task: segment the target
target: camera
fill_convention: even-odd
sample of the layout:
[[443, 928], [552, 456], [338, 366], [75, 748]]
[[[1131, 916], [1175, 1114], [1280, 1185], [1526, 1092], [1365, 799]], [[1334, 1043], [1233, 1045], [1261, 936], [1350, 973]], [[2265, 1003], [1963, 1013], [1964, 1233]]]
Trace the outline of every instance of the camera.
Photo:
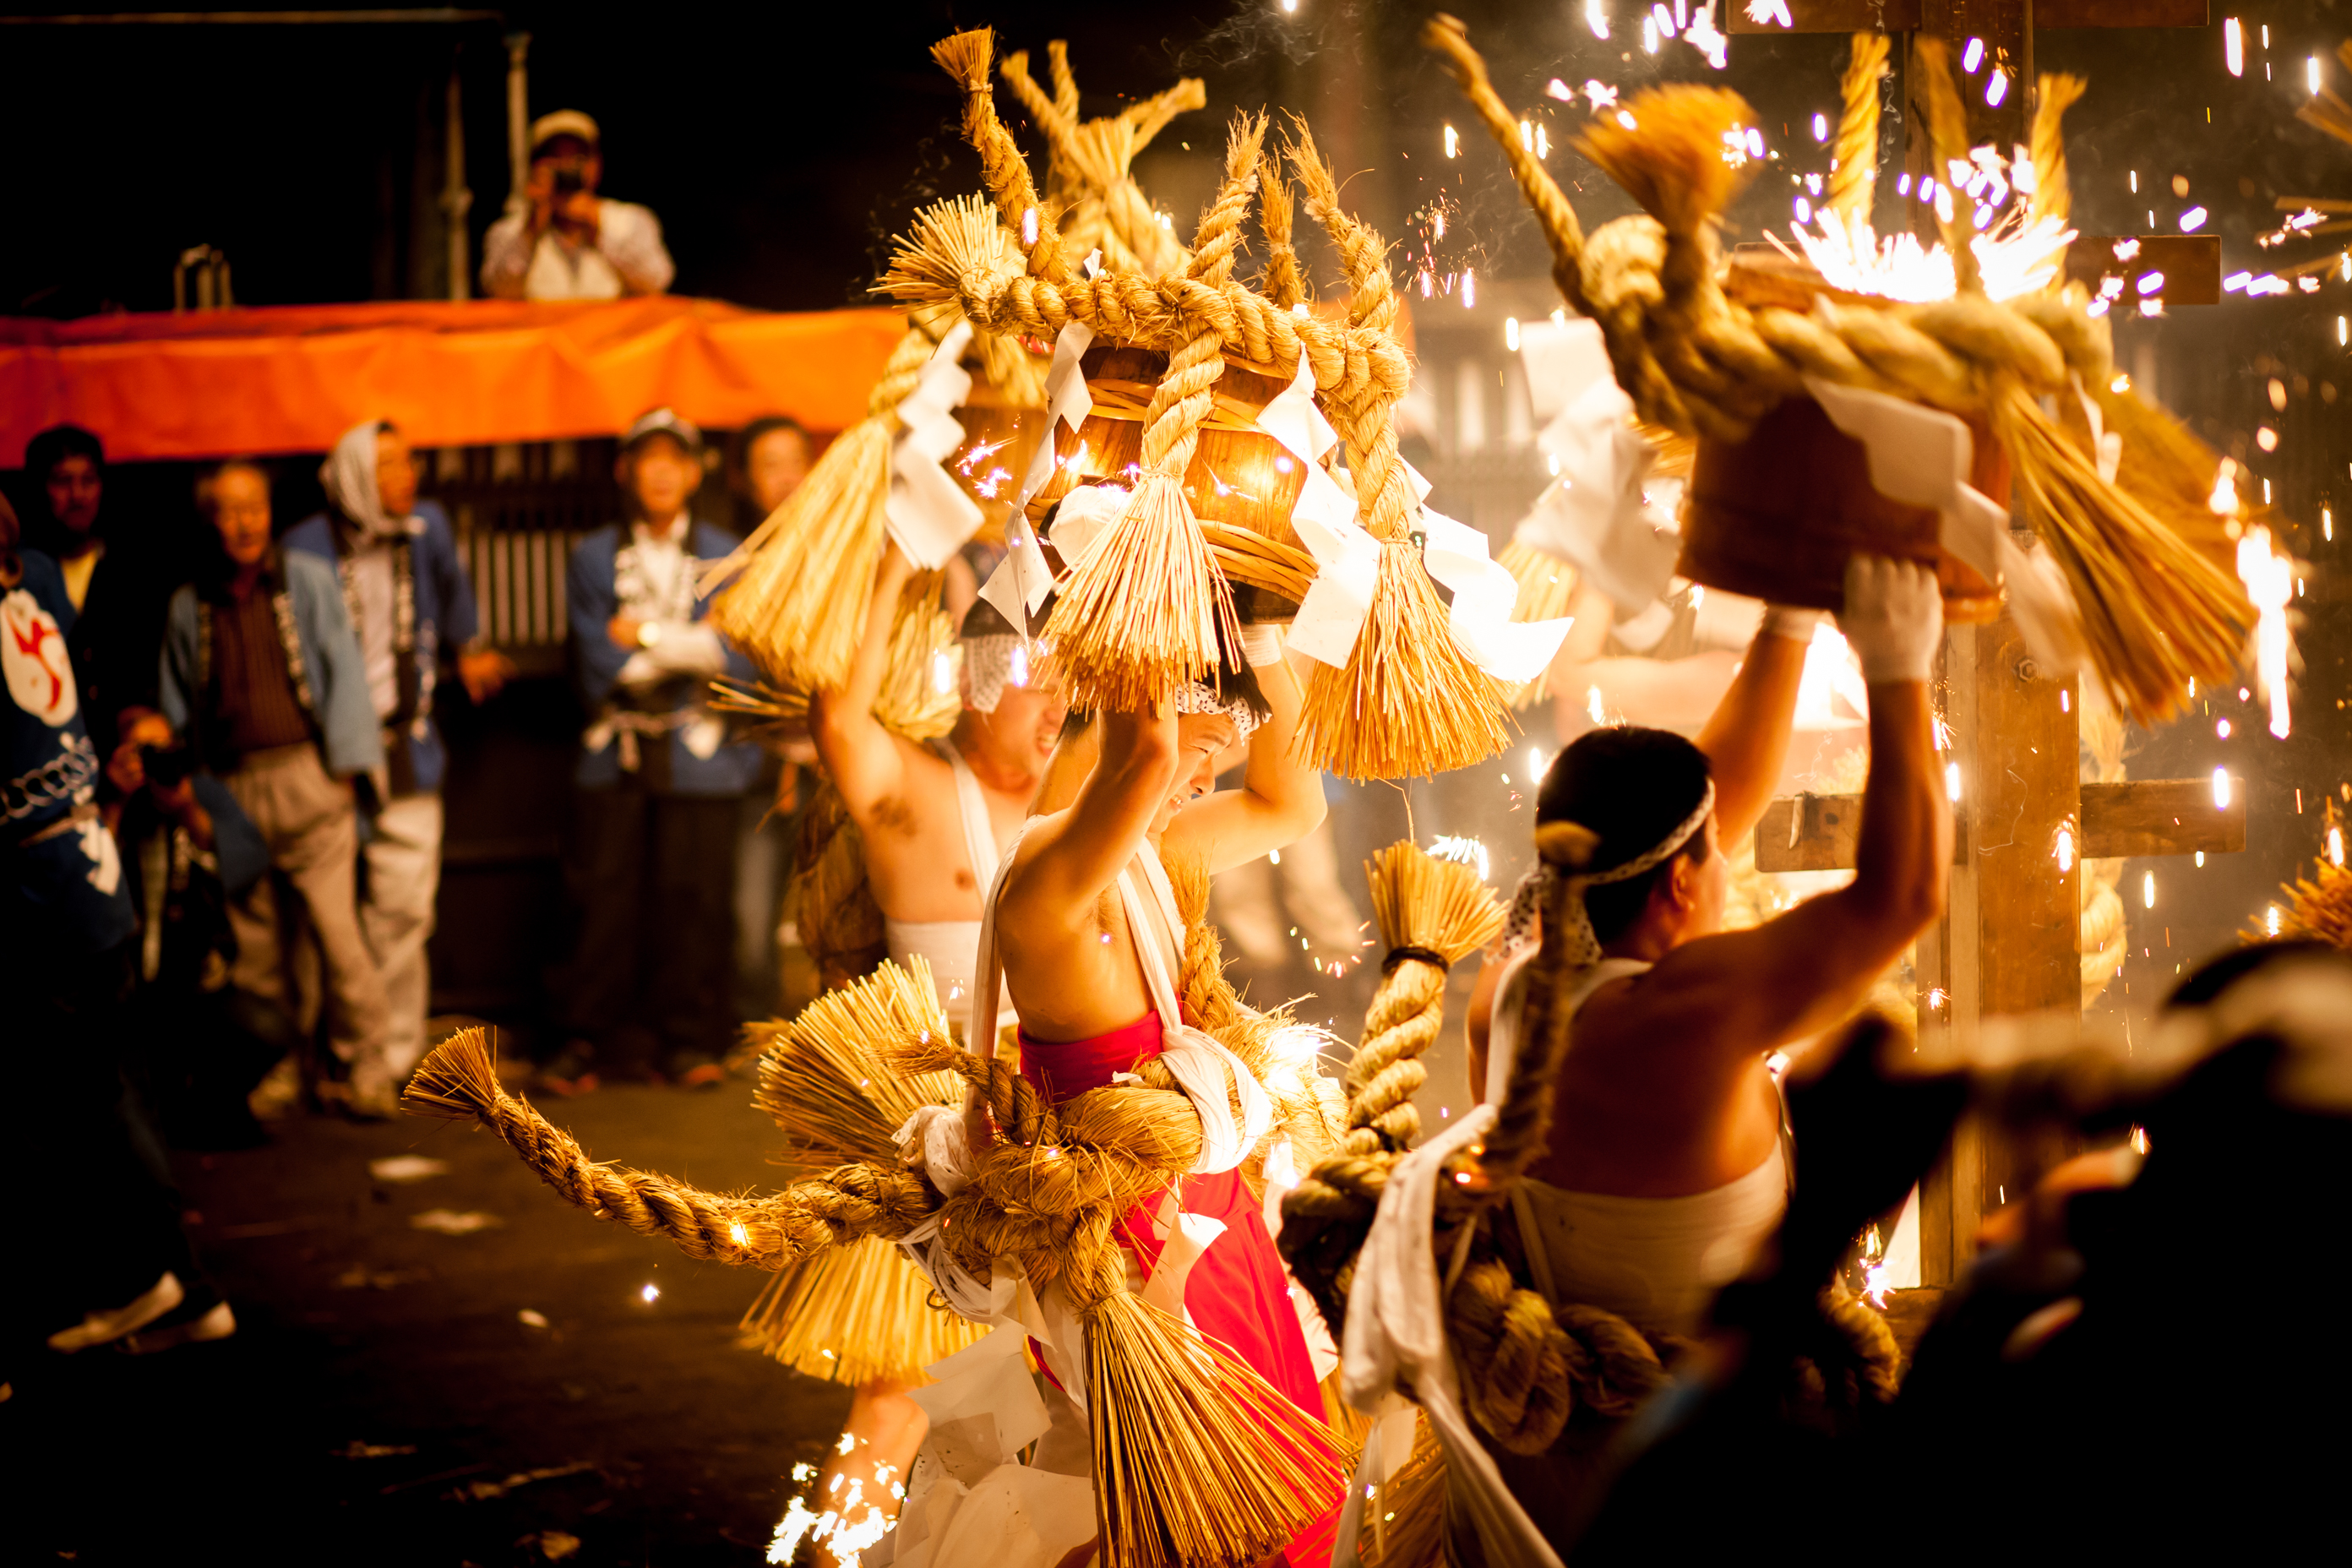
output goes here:
[[148, 782], [173, 789], [184, 783], [199, 766], [200, 761], [194, 748], [185, 742], [175, 742], [167, 745], [144, 744], [140, 748], [142, 770]]

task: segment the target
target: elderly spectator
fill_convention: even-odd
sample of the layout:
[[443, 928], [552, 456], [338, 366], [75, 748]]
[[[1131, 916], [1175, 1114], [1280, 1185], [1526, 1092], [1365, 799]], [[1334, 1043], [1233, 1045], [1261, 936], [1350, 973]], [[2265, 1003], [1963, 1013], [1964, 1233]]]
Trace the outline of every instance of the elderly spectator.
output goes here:
[[307, 965], [296, 962], [299, 929], [314, 932], [323, 959], [330, 1046], [349, 1072], [348, 1084], [319, 1083], [320, 1099], [340, 1099], [354, 1116], [389, 1116], [397, 1107], [384, 1057], [384, 984], [362, 931], [357, 905], [359, 788], [383, 798], [384, 756], [362, 657], [334, 572], [313, 554], [283, 552], [272, 542], [269, 479], [257, 464], [231, 460], [199, 486], [198, 500], [219, 534], [217, 558], [171, 599], [161, 671], [163, 715], [224, 783], [265, 840], [274, 869], [229, 907], [237, 949], [232, 983], [305, 1026], [316, 1014]]
[[481, 282], [486, 292], [496, 298], [539, 300], [598, 300], [661, 293], [667, 289], [675, 271], [653, 212], [642, 205], [604, 198], [596, 195], [602, 174], [599, 131], [594, 121], [581, 111], [566, 110], [542, 116], [531, 127], [531, 161], [524, 194], [528, 210], [511, 212], [492, 225], [485, 238]]
[[67, 650], [77, 616], [61, 570], [45, 552], [18, 549], [18, 519], [3, 500], [0, 503], [0, 984], [11, 1040], [9, 1092], [0, 1099], [0, 1132], [15, 1163], [70, 1200], [16, 1205], [13, 1249], [20, 1263], [0, 1300], [0, 1398], [5, 1398], [14, 1365], [46, 1348], [68, 1353], [108, 1343], [144, 1351], [235, 1332], [235, 1316], [195, 1266], [167, 1173], [159, 1169], [121, 1072], [122, 1008], [136, 944], [134, 913], [115, 840], [94, 799], [100, 762], [83, 725], [79, 684]]
[[440, 788], [447, 760], [432, 712], [441, 658], [454, 648], [457, 672], [473, 701], [488, 700], [513, 673], [510, 662], [494, 650], [471, 647], [478, 630], [476, 602], [446, 513], [437, 503], [416, 499], [417, 472], [404, 435], [389, 421], [369, 419], [344, 433], [320, 473], [331, 507], [289, 530], [283, 547], [319, 557], [336, 570], [362, 650], [370, 700], [383, 733], [391, 788], [362, 851], [366, 871], [361, 925], [383, 978], [387, 1002], [384, 1061], [393, 1081], [403, 1079], [423, 1054], [431, 992], [425, 946], [434, 928], [444, 821]]
[[725, 722], [708, 707], [708, 681], [723, 672], [748, 679], [751, 667], [703, 620], [708, 604], [695, 592], [701, 563], [728, 554], [734, 538], [688, 510], [703, 473], [700, 433], [667, 407], [642, 416], [625, 436], [616, 469], [632, 520], [588, 533], [571, 556], [567, 590], [574, 675], [592, 721], [582, 740], [567, 878], [581, 923], [564, 1004], [572, 1042], [541, 1076], [561, 1093], [593, 1085], [598, 1075], [646, 1077], [658, 1068], [688, 1086], [715, 1085], [723, 1075], [717, 1062], [732, 1043], [733, 896], [739, 800], [761, 770], [757, 747], [728, 741]]
[[152, 550], [125, 549], [114, 534], [116, 519], [103, 508], [106, 471], [103, 445], [95, 433], [64, 424], [41, 431], [26, 444], [26, 468], [27, 510], [23, 531], [26, 548], [43, 552], [57, 561], [75, 617], [68, 651], [79, 684], [82, 718], [101, 757], [111, 755], [124, 710], [153, 706], [156, 662], [165, 601], [176, 580], [157, 565]]

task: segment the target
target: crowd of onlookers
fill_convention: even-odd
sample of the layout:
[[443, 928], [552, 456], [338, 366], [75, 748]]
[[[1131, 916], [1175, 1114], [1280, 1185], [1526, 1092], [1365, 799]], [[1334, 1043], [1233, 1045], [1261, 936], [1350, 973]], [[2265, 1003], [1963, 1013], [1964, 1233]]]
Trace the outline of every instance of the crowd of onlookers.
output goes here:
[[[448, 514], [418, 492], [418, 460], [396, 425], [367, 419], [343, 434], [318, 472], [327, 505], [288, 527], [274, 512], [271, 468], [239, 458], [201, 470], [184, 538], [110, 528], [105, 453], [98, 435], [60, 426], [29, 442], [15, 509], [0, 497], [0, 650], [7, 870], [0, 898], [12, 1029], [27, 1072], [5, 1113], [19, 1158], [94, 1196], [56, 1228], [53, 1268], [6, 1308], [5, 1344], [152, 1348], [233, 1332], [234, 1318], [189, 1254], [156, 1127], [215, 1146], [261, 1137], [259, 1121], [302, 1108], [383, 1119], [431, 1041], [427, 943], [435, 926], [448, 757], [436, 718], [436, 696], [453, 683], [483, 704], [515, 675], [509, 659], [486, 642]], [[735, 1030], [736, 882], [746, 796], [773, 777], [772, 762], [709, 709], [709, 678], [750, 671], [705, 623], [698, 576], [736, 537], [694, 513], [706, 464], [701, 433], [670, 410], [655, 409], [625, 432], [615, 467], [624, 519], [579, 541], [566, 581], [576, 690], [585, 710], [563, 856], [576, 937], [554, 990], [557, 1031], [541, 1081], [572, 1093], [614, 1077], [715, 1084]], [[735, 471], [747, 505], [772, 509], [805, 474], [811, 444], [791, 420], [767, 419], [741, 433]]]

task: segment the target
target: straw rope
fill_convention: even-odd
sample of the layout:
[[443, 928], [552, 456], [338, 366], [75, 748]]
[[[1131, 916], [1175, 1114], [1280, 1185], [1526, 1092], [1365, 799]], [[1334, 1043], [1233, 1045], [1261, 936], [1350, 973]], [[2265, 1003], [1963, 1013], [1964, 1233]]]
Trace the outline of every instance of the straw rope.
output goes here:
[[1843, 220], [1869, 216], [1874, 194], [1881, 115], [1880, 89], [1889, 54], [1889, 39], [1883, 34], [1859, 31], [1853, 36], [1851, 59], [1841, 81], [1842, 113], [1833, 146], [1833, 160], [1824, 205]]
[[1291, 310], [1308, 297], [1304, 271], [1294, 243], [1294, 212], [1291, 187], [1282, 179], [1278, 163], [1272, 156], [1263, 159], [1260, 168], [1260, 225], [1269, 255], [1258, 289], [1278, 310]]
[[1190, 78], [1108, 118], [1081, 121], [1077, 89], [1068, 68], [1066, 45], [1058, 40], [1049, 45], [1049, 61], [1056, 92], [1049, 99], [1029, 73], [1026, 51], [1008, 55], [999, 70], [1046, 138], [1049, 149], [1049, 181], [1070, 203], [1059, 219], [1066, 252], [1082, 260], [1085, 251], [1100, 245], [1108, 266], [1134, 268], [1155, 277], [1186, 262], [1187, 253], [1140, 190], [1131, 174], [1132, 161], [1176, 114], [1205, 107], [1205, 88], [1198, 78]]
[[499, 1085], [482, 1028], [461, 1031], [428, 1056], [402, 1096], [411, 1113], [444, 1119], [475, 1119], [504, 1141], [549, 1185], [572, 1204], [646, 1236], [667, 1238], [691, 1258], [775, 1270], [819, 1248], [869, 1236], [903, 1236], [930, 1208], [920, 1178], [909, 1171], [849, 1164], [764, 1198], [730, 1197], [656, 1173], [590, 1160], [578, 1142]]
[[[2068, 372], [2103, 390], [2108, 351], [2077, 289], [1998, 304], [1982, 295], [1966, 223], [1958, 213], [1947, 239], [1962, 287], [1955, 298], [1922, 306], [1837, 305], [1823, 296], [1809, 313], [1729, 299], [1719, 281], [1716, 216], [1747, 175], [1725, 162], [1726, 141], [1754, 117], [1735, 93], [1678, 86], [1642, 93], [1624, 107], [1633, 125], [1596, 117], [1579, 147], [1648, 209], [1585, 236], [1547, 171], [1518, 142], [1515, 122], [1454, 18], [1438, 16], [1423, 31], [1496, 140], [1546, 233], [1562, 294], [1601, 325], [1617, 374], [1643, 418], [1675, 431], [1736, 444], [1808, 374], [1990, 420], [2009, 449], [2019, 482], [2038, 503], [2055, 497], [2056, 515], [2033, 514], [2078, 595], [2099, 595], [2107, 604], [2081, 604], [2095, 671], [2137, 721], [2156, 723], [2182, 705], [2189, 679], [2226, 680], [2253, 611], [2220, 562], [2183, 565], [2211, 549], [2211, 522], [2177, 489], [2149, 490], [2139, 479], [2108, 485], [2080, 461], [2058, 458], [2063, 437], [2036, 399], [2066, 390]], [[1923, 108], [1941, 157], [1966, 157], [1965, 119], [1941, 44], [1923, 38], [1916, 45]], [[2144, 565], [2151, 550], [2187, 573], [2179, 586], [2153, 586]], [[2036, 200], [2058, 199], [2063, 163], [2054, 180], [2037, 180]], [[2208, 487], [2218, 458], [2201, 456]]]
[[981, 155], [985, 185], [995, 196], [1005, 226], [1025, 240], [1034, 224], [1034, 240], [1024, 246], [1030, 268], [1046, 278], [1066, 279], [1073, 271], [1053, 216], [1045, 211], [1026, 163], [1013, 137], [997, 115], [988, 76], [993, 47], [993, 30], [985, 27], [955, 34], [932, 47], [932, 58], [960, 86], [965, 95], [961, 123], [965, 138]]
[[[2029, 134], [2029, 158], [2035, 182], [2028, 205], [2028, 224], [2048, 217], [2063, 225], [2071, 218], [2071, 185], [2067, 168], [2062, 122], [2065, 110], [2083, 97], [2088, 86], [2084, 79], [2068, 73], [2042, 73], [2038, 79], [2034, 111]], [[2072, 245], [2056, 252], [2052, 258], [2063, 277], [2065, 257]]]

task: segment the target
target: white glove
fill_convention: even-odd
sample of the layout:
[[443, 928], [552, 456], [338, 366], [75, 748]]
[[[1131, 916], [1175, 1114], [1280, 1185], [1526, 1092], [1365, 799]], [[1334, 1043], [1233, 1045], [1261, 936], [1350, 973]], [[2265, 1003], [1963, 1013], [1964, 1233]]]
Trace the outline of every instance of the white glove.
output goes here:
[[1846, 563], [1843, 608], [1837, 616], [1838, 626], [1858, 658], [1867, 685], [1927, 680], [1942, 630], [1941, 594], [1933, 570], [1916, 563], [1856, 552]]
[[1759, 629], [1808, 646], [1812, 640], [1823, 612], [1817, 609], [1798, 607], [1770, 603], [1766, 606]]

